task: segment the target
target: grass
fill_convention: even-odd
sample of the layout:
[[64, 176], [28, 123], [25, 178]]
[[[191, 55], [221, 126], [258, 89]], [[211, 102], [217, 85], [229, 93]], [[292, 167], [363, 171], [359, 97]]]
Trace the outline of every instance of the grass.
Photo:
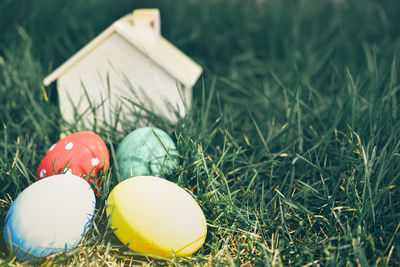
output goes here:
[[[168, 131], [175, 139], [182, 158], [179, 170], [168, 178], [190, 191], [203, 209], [208, 222], [208, 234], [204, 246], [191, 257], [160, 260], [139, 255], [123, 246], [108, 227], [104, 209], [104, 202], [109, 192], [118, 182], [115, 168], [106, 174], [97, 203], [97, 213], [94, 225], [76, 249], [21, 264], [42, 265], [118, 265], [122, 264], [187, 265], [288, 265], [299, 266], [330, 265], [341, 266], [370, 265], [395, 266], [400, 264], [400, 176], [399, 44], [400, 2], [394, 0], [374, 1], [319, 1], [271, 0], [265, 1], [235, 0], [185, 1], [181, 0], [147, 1], [45, 1], [5, 0], [0, 3], [0, 227], [11, 203], [23, 189], [35, 181], [34, 174], [41, 159], [50, 145], [58, 140], [61, 129], [73, 130], [76, 125], [66, 125], [58, 113], [56, 87], [42, 88], [42, 79], [115, 20], [138, 7], [157, 7], [161, 10], [163, 35], [202, 65], [205, 70], [194, 90], [194, 103], [190, 114], [175, 126], [151, 116], [151, 123]], [[137, 127], [134, 122], [124, 121], [124, 133], [108, 128], [95, 128], [113, 150], [129, 131]], [[0, 244], [0, 264], [19, 265], [2, 240]]]

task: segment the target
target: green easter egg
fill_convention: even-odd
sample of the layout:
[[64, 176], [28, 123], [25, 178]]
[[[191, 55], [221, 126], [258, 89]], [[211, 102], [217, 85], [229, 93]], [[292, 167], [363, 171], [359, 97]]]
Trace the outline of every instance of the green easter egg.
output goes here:
[[118, 164], [120, 172], [123, 178], [124, 179], [136, 176], [160, 176], [171, 173], [178, 165], [177, 149], [175, 143], [167, 133], [160, 129], [152, 127], [144, 127], [136, 130], [127, 135], [118, 146], [116, 154]]

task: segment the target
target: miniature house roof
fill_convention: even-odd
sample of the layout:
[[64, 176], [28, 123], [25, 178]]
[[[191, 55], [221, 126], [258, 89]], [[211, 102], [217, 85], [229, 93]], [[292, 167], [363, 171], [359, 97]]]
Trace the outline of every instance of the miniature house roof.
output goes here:
[[124, 38], [178, 81], [186, 87], [192, 87], [199, 77], [202, 71], [201, 67], [160, 35], [160, 17], [158, 9], [139, 9], [115, 22], [109, 27], [75, 54], [68, 60], [44, 79], [44, 85], [47, 86], [51, 83], [56, 80], [100, 45], [109, 37], [116, 32]]

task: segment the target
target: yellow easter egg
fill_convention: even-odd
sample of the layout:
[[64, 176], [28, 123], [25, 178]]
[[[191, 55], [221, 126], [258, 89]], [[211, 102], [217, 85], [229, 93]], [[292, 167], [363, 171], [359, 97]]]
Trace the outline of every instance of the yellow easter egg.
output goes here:
[[124, 244], [134, 251], [160, 257], [185, 256], [190, 255], [197, 251], [203, 244], [206, 237], [207, 229], [205, 216], [197, 203], [190, 195], [190, 194], [174, 183], [164, 179], [152, 176], [139, 176], [122, 181], [112, 190], [106, 202], [107, 206], [106, 212], [107, 216], [111, 216], [110, 221], [111, 228], [115, 229], [114, 233], [120, 240]]

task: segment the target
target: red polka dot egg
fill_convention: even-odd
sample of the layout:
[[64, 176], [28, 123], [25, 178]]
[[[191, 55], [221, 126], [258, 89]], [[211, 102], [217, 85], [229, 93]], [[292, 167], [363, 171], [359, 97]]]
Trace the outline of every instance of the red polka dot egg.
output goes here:
[[46, 177], [62, 173], [71, 174], [83, 177], [89, 175], [92, 177], [88, 179], [89, 183], [93, 182], [93, 177], [97, 176], [102, 170], [104, 171], [108, 169], [109, 165], [109, 153], [105, 143], [97, 134], [90, 132], [78, 132], [63, 138], [53, 145], [50, 148], [40, 163], [36, 173], [36, 176], [39, 180]]

